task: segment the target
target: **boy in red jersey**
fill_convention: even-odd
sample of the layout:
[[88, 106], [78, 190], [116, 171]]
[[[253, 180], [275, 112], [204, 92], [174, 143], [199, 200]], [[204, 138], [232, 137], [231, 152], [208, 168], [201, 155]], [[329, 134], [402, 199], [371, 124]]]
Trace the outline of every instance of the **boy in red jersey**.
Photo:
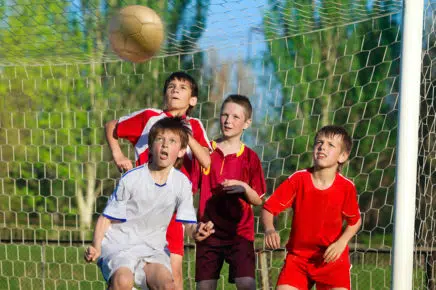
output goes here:
[[[280, 237], [275, 230], [273, 222], [273, 216], [290, 207], [294, 208], [290, 237], [286, 247], [288, 253], [277, 282], [277, 289], [301, 290], [306, 289], [311, 289], [315, 283], [318, 290], [337, 290], [350, 289], [350, 267], [348, 243], [357, 232], [361, 224], [360, 214], [355, 186], [350, 180], [342, 176], [339, 171], [348, 158], [351, 150], [352, 140], [344, 128], [337, 126], [325, 126], [316, 133], [313, 154], [314, 167], [308, 169], [297, 171], [281, 184], [264, 204], [261, 217], [265, 231], [265, 243], [268, 248], [276, 249], [280, 247]], [[346, 225], [344, 231], [342, 226], [345, 219]]]
[[218, 140], [212, 142], [211, 167], [202, 170], [199, 203], [199, 220], [206, 222], [213, 221], [215, 233], [208, 238], [201, 242], [197, 243], [196, 260], [196, 275], [197, 289], [204, 290], [216, 289], [222, 266], [225, 260], [229, 265], [229, 283], [236, 283], [237, 289], [255, 289], [255, 256], [253, 243], [254, 239], [254, 217], [251, 205], [261, 205], [266, 188], [262, 166], [257, 154], [241, 142], [241, 137], [244, 130], [250, 126], [251, 122], [252, 107], [248, 98], [240, 95], [230, 95], [224, 102], [221, 108], [220, 123], [222, 135]]
[[[132, 163], [122, 152], [117, 138], [123, 138], [129, 140], [135, 147], [136, 166], [142, 165], [148, 161], [149, 157], [148, 139], [151, 127], [158, 121], [166, 117], [181, 116], [187, 123], [193, 135], [189, 135], [188, 146], [181, 171], [189, 178], [194, 186], [192, 189], [194, 193], [197, 191], [197, 181], [192, 180], [191, 172], [193, 171], [197, 164], [207, 168], [210, 164], [210, 145], [204, 128], [200, 120], [188, 116], [190, 112], [197, 102], [198, 88], [196, 81], [189, 74], [182, 72], [174, 72], [166, 79], [163, 90], [165, 110], [153, 109], [146, 109], [135, 112], [130, 115], [122, 117], [118, 120], [109, 121], [106, 125], [106, 138], [111, 150], [114, 161], [120, 171], [133, 169]], [[172, 271], [177, 289], [183, 289], [182, 262], [184, 251], [184, 233], [182, 224], [175, 221], [175, 215], [174, 215], [167, 229], [167, 239], [171, 262]]]

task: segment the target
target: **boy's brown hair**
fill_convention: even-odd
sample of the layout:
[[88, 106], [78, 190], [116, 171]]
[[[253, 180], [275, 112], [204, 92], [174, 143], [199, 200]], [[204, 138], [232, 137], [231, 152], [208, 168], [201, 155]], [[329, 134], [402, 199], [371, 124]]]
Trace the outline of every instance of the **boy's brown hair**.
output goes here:
[[226, 98], [222, 104], [221, 109], [222, 110], [225, 104], [230, 102], [235, 103], [239, 105], [244, 108], [244, 109], [246, 120], [251, 119], [252, 115], [252, 106], [250, 101], [246, 96], [237, 94], [231, 94]]
[[[163, 91], [163, 95], [165, 96], [169, 83], [175, 79], [189, 82], [191, 87], [191, 97], [195, 97], [198, 98], [198, 87], [197, 83], [193, 77], [187, 73], [180, 71], [176, 72], [173, 72], [165, 81]], [[187, 109], [186, 115], [190, 114], [193, 108], [193, 106], [189, 106], [188, 111]]]
[[[342, 140], [342, 152], [346, 152], [349, 155], [351, 151], [352, 147], [352, 139], [351, 137], [345, 129], [341, 126], [332, 125], [328, 125], [323, 127], [319, 130], [317, 132], [314, 139], [314, 145], [319, 136], [333, 137], [334, 136], [340, 136]], [[343, 163], [339, 164], [338, 171], [342, 170]]]
[[[154, 124], [150, 130], [148, 140], [148, 145], [150, 149], [155, 140], [158, 134], [168, 130], [172, 132], [180, 137], [181, 145], [181, 149], [187, 148], [189, 137], [188, 135], [191, 134], [191, 131], [184, 120], [180, 117], [167, 117], [158, 121]], [[177, 159], [174, 165], [175, 168], [180, 169], [183, 163], [183, 157]], [[149, 156], [149, 160], [152, 161], [152, 156]]]

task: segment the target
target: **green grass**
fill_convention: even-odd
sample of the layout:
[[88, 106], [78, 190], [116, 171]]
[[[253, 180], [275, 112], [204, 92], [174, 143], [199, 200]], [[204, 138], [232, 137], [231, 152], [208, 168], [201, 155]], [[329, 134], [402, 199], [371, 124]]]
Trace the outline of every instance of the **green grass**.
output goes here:
[[[72, 247], [53, 246], [0, 244], [0, 289], [46, 289], [69, 290], [73, 289], [88, 290], [100, 290], [105, 289], [105, 283], [98, 267], [94, 264], [86, 264], [83, 259], [83, 247]], [[391, 269], [389, 262], [390, 258], [387, 254], [367, 253], [362, 253], [352, 269], [351, 274], [353, 290], [375, 290], [390, 289]], [[268, 278], [270, 287], [274, 287], [283, 261], [284, 252], [266, 252], [265, 256], [268, 267]], [[194, 249], [187, 249], [185, 254], [184, 265], [185, 289], [195, 289], [195, 258]], [[414, 290], [424, 290], [425, 276], [423, 270], [418, 268], [414, 273]], [[226, 264], [222, 270], [218, 289], [236, 289], [234, 285], [228, 284], [228, 268]], [[262, 288], [261, 283], [260, 261], [257, 261], [257, 279], [258, 289]]]

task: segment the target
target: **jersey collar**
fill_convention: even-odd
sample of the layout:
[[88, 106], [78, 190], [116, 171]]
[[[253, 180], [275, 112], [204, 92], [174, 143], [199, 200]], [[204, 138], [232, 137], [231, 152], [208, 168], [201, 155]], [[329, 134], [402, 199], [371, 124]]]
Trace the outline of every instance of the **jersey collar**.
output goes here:
[[[238, 157], [241, 156], [243, 153], [245, 149], [245, 144], [241, 142], [241, 145], [239, 151], [235, 154], [237, 158]], [[218, 149], [222, 154], [222, 152], [218, 147], [216, 141], [212, 141], [211, 144], [213, 150], [217, 150]]]

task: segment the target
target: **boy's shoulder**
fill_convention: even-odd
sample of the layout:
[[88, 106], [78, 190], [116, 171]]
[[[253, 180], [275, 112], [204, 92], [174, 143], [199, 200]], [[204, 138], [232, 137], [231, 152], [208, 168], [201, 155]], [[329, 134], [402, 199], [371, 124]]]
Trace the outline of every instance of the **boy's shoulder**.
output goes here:
[[147, 165], [149, 164], [147, 163], [144, 164], [136, 167], [135, 167], [131, 169], [124, 173], [121, 177], [121, 179], [127, 179], [134, 178], [139, 175], [143, 174], [143, 171], [147, 171], [148, 172], [149, 170]]
[[306, 177], [310, 177], [311, 171], [310, 173], [310, 168], [304, 168], [306, 169], [301, 169], [296, 171], [290, 175], [287, 179], [290, 180], [301, 179]]
[[154, 116], [158, 116], [162, 114], [163, 112], [164, 111], [159, 109], [153, 108], [143, 108], [145, 109], [138, 110], [131, 113], [127, 115], [123, 116], [119, 119], [119, 122], [137, 117], [142, 118], [146, 118], [146, 119], [150, 118]]
[[355, 187], [355, 186], [354, 182], [350, 179], [344, 176], [340, 173], [338, 173], [337, 176], [338, 176], [338, 180], [344, 184], [346, 186]]

